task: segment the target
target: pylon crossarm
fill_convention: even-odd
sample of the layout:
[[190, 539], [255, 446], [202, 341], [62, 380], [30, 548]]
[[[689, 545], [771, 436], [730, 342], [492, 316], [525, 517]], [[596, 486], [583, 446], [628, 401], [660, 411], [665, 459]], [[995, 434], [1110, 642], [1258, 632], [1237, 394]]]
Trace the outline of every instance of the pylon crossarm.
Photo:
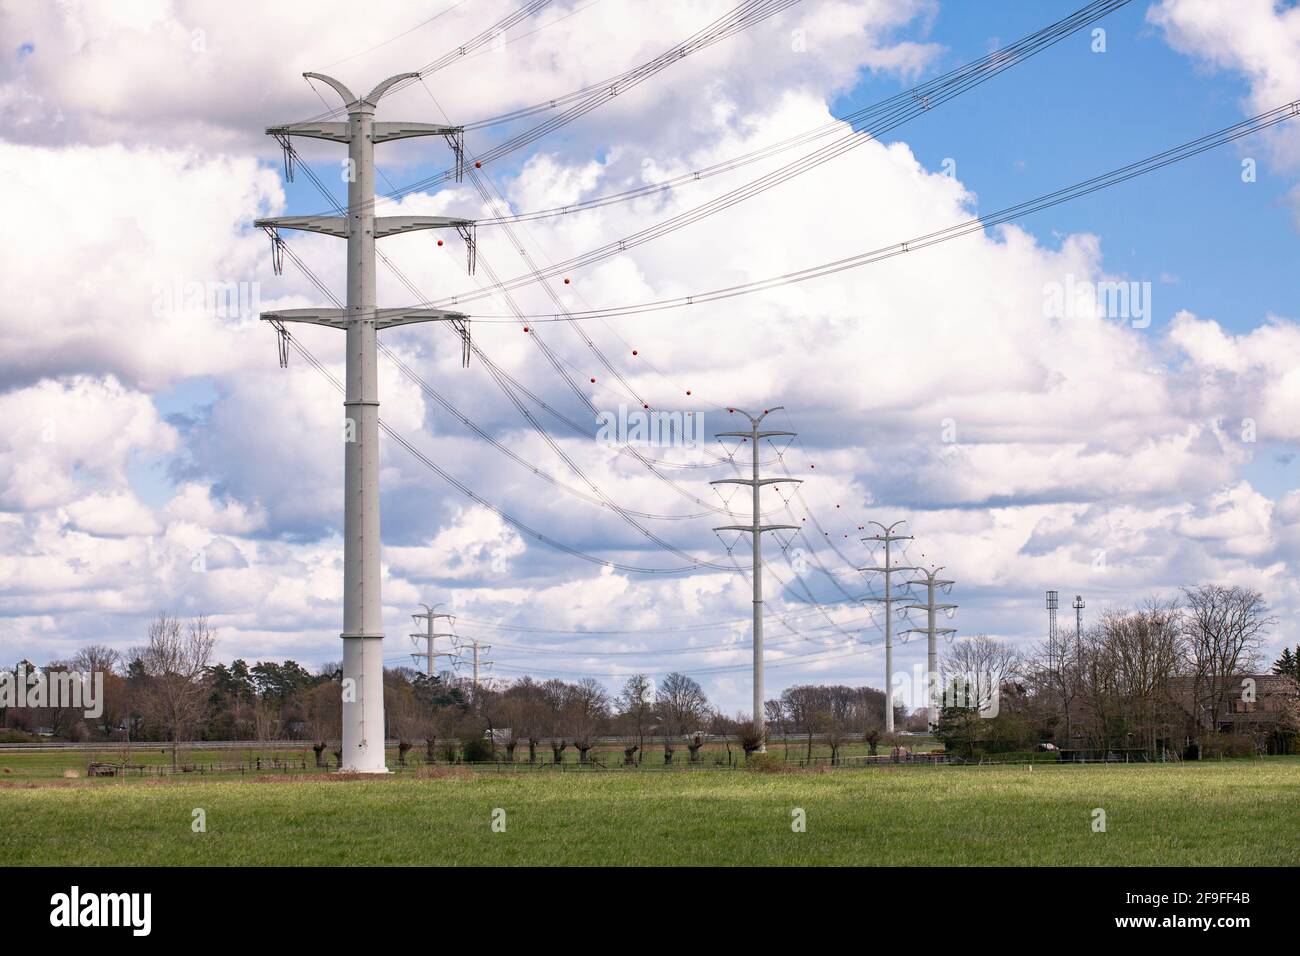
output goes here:
[[265, 132], [269, 135], [280, 137], [292, 135], [315, 138], [344, 143], [350, 142], [350, 134], [347, 123], [341, 122], [326, 122], [322, 123], [310, 123], [292, 124], [266, 128]]
[[324, 74], [313, 72], [306, 72], [302, 74], [307, 80], [317, 79], [325, 83], [335, 90], [341, 98], [346, 106], [351, 106], [357, 102], [357, 98], [346, 85], [336, 79]]
[[746, 525], [729, 525], [725, 526], [721, 526], [711, 529], [715, 532], [725, 530], [745, 532], [751, 532], [754, 530], [752, 526]]
[[381, 97], [394, 85], [404, 80], [420, 78], [420, 74], [416, 72], [406, 72], [394, 75], [378, 83], [366, 97], [363, 102], [367, 103], [372, 106], [376, 105]]
[[254, 226], [270, 229], [283, 228], [314, 232], [340, 238], [346, 238], [348, 234], [348, 222], [345, 217], [323, 216], [299, 216], [297, 217], [280, 217], [254, 220]]
[[472, 220], [437, 216], [393, 216], [389, 217], [376, 217], [374, 235], [376, 239], [420, 230], [442, 228], [462, 228], [472, 225]]
[[713, 480], [709, 484], [719, 484], [730, 483], [754, 486], [759, 486], [773, 484], [780, 482], [790, 482], [801, 483], [803, 479], [780, 477], [774, 478], [752, 479], [733, 478]]
[[284, 322], [295, 322], [322, 325], [335, 328], [345, 329], [347, 324], [347, 311], [343, 309], [310, 308], [308, 309], [294, 309], [260, 313], [260, 319], [271, 323]]
[[378, 143], [420, 136], [439, 136], [455, 137], [461, 133], [463, 127], [413, 122], [374, 122], [372, 141]]
[[376, 311], [376, 328], [381, 329], [433, 321], [467, 321], [468, 317], [461, 313], [435, 309], [422, 309], [418, 310], [402, 309], [382, 309]]

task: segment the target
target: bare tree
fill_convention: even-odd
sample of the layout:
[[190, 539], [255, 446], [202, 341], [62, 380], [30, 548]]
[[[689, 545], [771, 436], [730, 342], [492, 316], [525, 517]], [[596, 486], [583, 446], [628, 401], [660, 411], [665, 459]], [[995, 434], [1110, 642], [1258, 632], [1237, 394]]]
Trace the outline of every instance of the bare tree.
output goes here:
[[667, 675], [660, 684], [656, 698], [658, 711], [668, 733], [681, 738], [700, 729], [710, 713], [709, 701], [698, 682], [680, 673], [674, 672]]
[[1186, 608], [1184, 619], [1185, 651], [1193, 680], [1193, 705], [1199, 718], [1208, 719], [1210, 732], [1216, 732], [1230, 696], [1239, 690], [1232, 682], [1232, 678], [1248, 672], [1256, 665], [1264, 634], [1275, 623], [1260, 592], [1243, 587], [1208, 584], [1182, 590]]
[[146, 644], [139, 655], [149, 682], [143, 703], [147, 716], [166, 728], [172, 742], [172, 766], [176, 769], [178, 744], [198, 723], [203, 715], [207, 692], [202, 678], [211, 658], [216, 635], [204, 616], [193, 618], [184, 627], [178, 618], [163, 611], [149, 625]]
[[942, 659], [940, 668], [946, 686], [952, 686], [954, 680], [966, 689], [969, 705], [979, 710], [988, 709], [1001, 689], [1003, 684], [1019, 675], [1022, 665], [1019, 653], [1009, 645], [984, 635], [977, 635], [954, 642]]
[[1108, 643], [1115, 660], [1117, 693], [1125, 703], [1130, 722], [1148, 753], [1155, 753], [1159, 739], [1169, 737], [1177, 710], [1172, 683], [1183, 667], [1185, 657], [1182, 619], [1176, 602], [1149, 599], [1141, 609], [1121, 617], [1104, 617], [1103, 621], [1112, 631]]

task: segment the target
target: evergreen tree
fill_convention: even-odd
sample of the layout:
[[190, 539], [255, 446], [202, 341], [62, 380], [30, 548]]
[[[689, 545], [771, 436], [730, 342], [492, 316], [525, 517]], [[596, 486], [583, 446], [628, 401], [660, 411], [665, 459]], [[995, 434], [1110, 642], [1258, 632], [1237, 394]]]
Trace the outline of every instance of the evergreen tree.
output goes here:
[[1300, 682], [1300, 644], [1298, 644], [1294, 652], [1289, 648], [1284, 648], [1281, 655], [1273, 666], [1273, 674], [1281, 676], [1291, 676]]

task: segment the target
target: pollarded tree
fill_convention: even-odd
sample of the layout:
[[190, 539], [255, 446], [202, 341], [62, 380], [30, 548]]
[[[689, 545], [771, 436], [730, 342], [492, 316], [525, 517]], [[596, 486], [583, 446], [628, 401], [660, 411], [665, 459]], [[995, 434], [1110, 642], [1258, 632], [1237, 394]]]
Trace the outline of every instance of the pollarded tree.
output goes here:
[[653, 718], [655, 703], [655, 691], [653, 683], [646, 674], [635, 674], [627, 679], [618, 697], [617, 704], [620, 713], [634, 731], [636, 739], [636, 749], [625, 753], [626, 763], [633, 764], [633, 753], [644, 753], [644, 739], [645, 731]]
[[578, 750], [581, 764], [589, 762], [589, 753], [599, 736], [604, 733], [608, 723], [610, 700], [608, 693], [594, 678], [585, 678], [574, 685], [570, 685], [565, 708], [567, 723], [575, 746]]

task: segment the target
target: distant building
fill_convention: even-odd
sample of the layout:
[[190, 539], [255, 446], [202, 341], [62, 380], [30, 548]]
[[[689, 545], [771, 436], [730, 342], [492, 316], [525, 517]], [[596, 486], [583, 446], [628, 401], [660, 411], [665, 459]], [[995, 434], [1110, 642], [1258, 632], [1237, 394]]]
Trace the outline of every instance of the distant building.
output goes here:
[[[1250, 736], [1262, 745], [1268, 737], [1287, 724], [1287, 710], [1295, 708], [1300, 692], [1295, 679], [1287, 675], [1259, 674], [1241, 674], [1228, 678], [1222, 691], [1192, 677], [1177, 677], [1171, 683], [1171, 690], [1185, 717], [1185, 746], [1194, 746], [1205, 735], [1214, 733]], [[1216, 712], [1209, 702], [1216, 699], [1221, 702]]]

